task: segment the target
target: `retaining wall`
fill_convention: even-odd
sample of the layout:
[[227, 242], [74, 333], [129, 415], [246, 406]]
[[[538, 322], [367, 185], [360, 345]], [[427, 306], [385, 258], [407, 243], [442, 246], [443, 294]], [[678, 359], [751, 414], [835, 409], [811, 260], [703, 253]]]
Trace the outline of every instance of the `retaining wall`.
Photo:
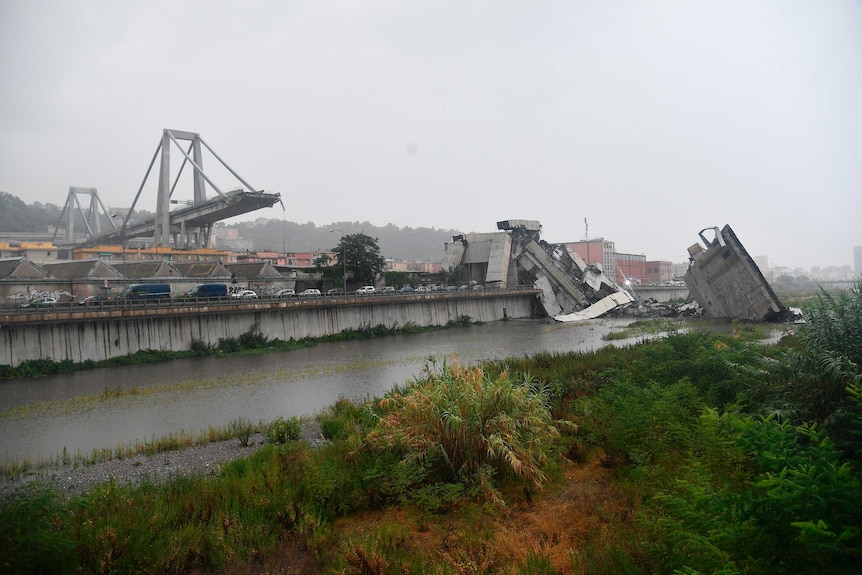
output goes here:
[[0, 364], [15, 367], [28, 360], [46, 359], [79, 362], [89, 359], [96, 361], [132, 354], [141, 350], [178, 351], [189, 350], [195, 340], [215, 346], [221, 338], [237, 338], [246, 333], [256, 332], [270, 339], [288, 340], [337, 334], [343, 331], [383, 325], [388, 328], [402, 327], [410, 323], [425, 327], [443, 325], [467, 315], [474, 321], [487, 322], [510, 318], [527, 318], [532, 316], [536, 293], [525, 293], [492, 293], [431, 295], [427, 296], [351, 298], [310, 301], [268, 302], [146, 309], [117, 309], [84, 313], [56, 312], [0, 317]]

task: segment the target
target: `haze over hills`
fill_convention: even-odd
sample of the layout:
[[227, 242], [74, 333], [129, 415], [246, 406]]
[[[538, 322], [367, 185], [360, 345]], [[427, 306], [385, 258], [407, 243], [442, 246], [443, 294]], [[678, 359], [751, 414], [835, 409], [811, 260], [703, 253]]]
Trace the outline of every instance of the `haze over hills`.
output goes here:
[[[311, 222], [299, 223], [277, 219], [257, 219], [259, 220], [216, 224], [227, 229], [236, 229], [240, 238], [252, 241], [254, 251], [297, 252], [329, 251], [337, 245], [341, 237], [339, 230], [345, 235], [363, 233], [377, 240], [383, 257], [412, 261], [441, 261], [443, 252], [443, 244], [461, 231], [449, 229], [397, 227], [391, 224], [380, 227], [367, 222], [336, 222], [324, 225], [317, 225]], [[35, 202], [28, 204], [12, 194], [0, 191], [0, 232], [48, 232], [61, 221], [62, 207], [52, 204]], [[135, 222], [153, 218], [155, 214], [145, 211], [136, 211], [131, 221]], [[102, 229], [108, 229], [110, 223], [105, 221]]]
[[293, 222], [270, 219], [230, 224], [225, 227], [237, 229], [240, 237], [252, 240], [256, 251], [295, 252], [328, 251], [338, 244], [342, 234], [334, 230], [339, 230], [345, 235], [363, 233], [378, 240], [381, 256], [410, 261], [441, 261], [443, 253], [443, 244], [460, 232], [456, 230], [447, 230], [432, 228], [422, 228], [398, 227], [392, 224], [381, 227], [367, 222], [337, 222], [320, 226], [310, 222], [303, 224]]

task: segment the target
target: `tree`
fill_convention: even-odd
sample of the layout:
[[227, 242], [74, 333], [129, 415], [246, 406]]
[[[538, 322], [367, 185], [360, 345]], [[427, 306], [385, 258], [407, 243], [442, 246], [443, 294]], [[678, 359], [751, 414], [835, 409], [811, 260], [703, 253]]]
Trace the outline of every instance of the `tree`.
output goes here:
[[383, 272], [385, 260], [380, 254], [380, 250], [376, 239], [362, 233], [343, 235], [336, 247], [331, 250], [336, 254], [339, 263], [338, 267], [347, 270], [348, 277], [352, 276], [355, 281], [362, 284], [373, 284], [377, 275]]
[[400, 271], [386, 271], [384, 274], [385, 282], [387, 286], [400, 287], [411, 284], [411, 276], [409, 273]]
[[322, 254], [313, 259], [313, 264], [315, 268], [318, 272], [322, 272], [323, 268], [330, 266], [331, 257], [327, 254]]

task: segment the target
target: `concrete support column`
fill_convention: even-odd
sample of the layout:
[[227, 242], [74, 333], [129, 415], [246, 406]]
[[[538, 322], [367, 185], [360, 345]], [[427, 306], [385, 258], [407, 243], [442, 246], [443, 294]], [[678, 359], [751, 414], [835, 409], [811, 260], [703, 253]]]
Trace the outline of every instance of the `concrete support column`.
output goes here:
[[160, 172], [158, 190], [156, 217], [154, 239], [156, 246], [167, 247], [170, 245], [170, 152], [171, 140], [168, 134], [168, 130], [164, 130], [162, 138]]

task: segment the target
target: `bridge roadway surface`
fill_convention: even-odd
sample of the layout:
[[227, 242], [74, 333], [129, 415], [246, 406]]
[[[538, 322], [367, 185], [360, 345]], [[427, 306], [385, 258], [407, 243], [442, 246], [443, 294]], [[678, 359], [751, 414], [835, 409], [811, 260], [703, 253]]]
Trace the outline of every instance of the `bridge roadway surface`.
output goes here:
[[214, 347], [221, 339], [237, 338], [249, 333], [284, 341], [333, 335], [344, 331], [382, 326], [392, 329], [410, 324], [421, 326], [441, 326], [466, 316], [480, 322], [536, 317], [539, 291], [531, 287], [501, 290], [442, 292], [413, 294], [298, 297], [286, 299], [267, 298], [244, 300], [225, 298], [192, 302], [164, 300], [118, 303], [102, 306], [82, 306], [75, 304], [62, 304], [51, 309], [24, 309], [0, 311], [0, 364], [15, 367], [26, 361], [45, 359], [79, 362], [87, 360], [100, 361], [145, 350], [170, 351], [189, 350], [196, 341]]

